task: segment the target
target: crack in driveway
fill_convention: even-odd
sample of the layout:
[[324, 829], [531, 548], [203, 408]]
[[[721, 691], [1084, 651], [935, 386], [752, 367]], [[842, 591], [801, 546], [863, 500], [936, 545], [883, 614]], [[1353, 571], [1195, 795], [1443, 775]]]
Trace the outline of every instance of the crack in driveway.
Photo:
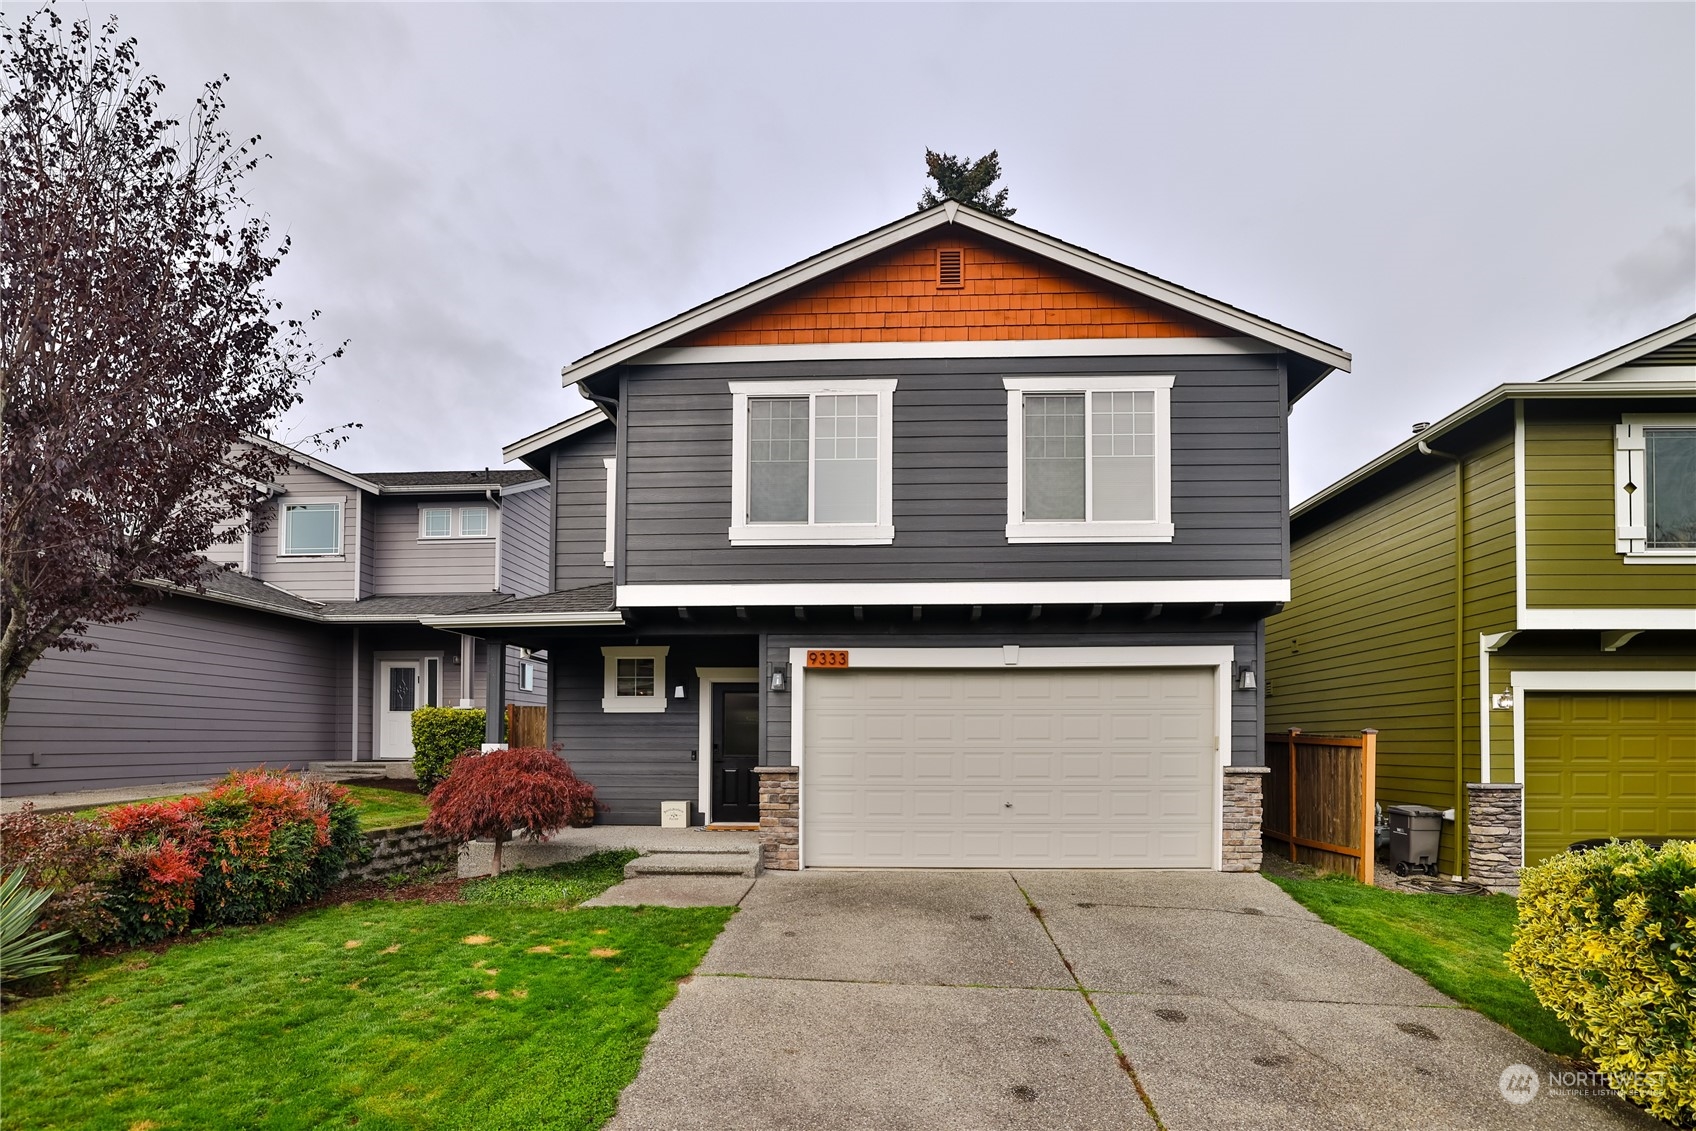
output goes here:
[[1088, 1007], [1113, 1050], [1119, 1065], [1129, 1078], [1150, 1117], [1159, 1131], [1166, 1131], [1165, 1125], [1129, 1058], [1111, 1027], [1099, 1011], [1089, 991], [1078, 977], [1072, 963], [1055, 937], [1041, 909], [1014, 875], [1009, 871], [1008, 876], [1020, 893], [1031, 913], [1037, 920], [1075, 984], [1078, 992]]

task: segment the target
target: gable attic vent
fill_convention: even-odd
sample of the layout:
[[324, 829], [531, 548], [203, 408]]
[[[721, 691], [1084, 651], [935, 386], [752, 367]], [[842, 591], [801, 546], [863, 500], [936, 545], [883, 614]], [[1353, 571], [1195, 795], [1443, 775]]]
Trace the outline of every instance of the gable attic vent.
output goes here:
[[937, 284], [939, 288], [963, 288], [963, 250], [958, 248], [938, 249], [938, 280]]

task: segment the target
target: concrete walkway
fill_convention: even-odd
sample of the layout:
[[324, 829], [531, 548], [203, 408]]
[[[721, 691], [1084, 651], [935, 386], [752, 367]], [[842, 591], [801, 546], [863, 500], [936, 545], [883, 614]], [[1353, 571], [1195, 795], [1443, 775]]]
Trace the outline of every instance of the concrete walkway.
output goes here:
[[190, 781], [162, 782], [123, 787], [72, 791], [35, 795], [0, 797], [0, 814], [19, 812], [26, 804], [33, 804], [38, 812], [52, 812], [71, 811], [100, 806], [113, 805], [154, 798], [204, 793], [212, 787], [217, 779], [198, 779]]
[[1256, 1131], [1478, 1128], [1573, 1129], [1658, 1126], [1620, 1101], [1543, 1093], [1524, 1106], [1506, 1103], [1497, 1085], [1505, 1068], [1523, 1063], [1545, 1080], [1557, 1063], [1504, 1029], [1447, 999], [1373, 950], [1325, 925], [1260, 876], [1183, 872], [811, 871], [763, 875], [662, 1018], [638, 1077], [623, 1094], [612, 1128], [1152, 1128]]
[[[758, 833], [752, 830], [691, 828], [671, 829], [645, 825], [596, 825], [588, 828], [556, 830], [541, 842], [511, 841], [503, 849], [503, 868], [523, 867], [536, 868], [577, 859], [602, 851], [618, 849], [634, 849], [645, 854], [675, 852], [710, 846], [715, 849], [750, 849], [758, 843]], [[462, 878], [488, 875], [492, 869], [492, 842], [479, 841], [466, 844], [460, 851], [457, 874]]]

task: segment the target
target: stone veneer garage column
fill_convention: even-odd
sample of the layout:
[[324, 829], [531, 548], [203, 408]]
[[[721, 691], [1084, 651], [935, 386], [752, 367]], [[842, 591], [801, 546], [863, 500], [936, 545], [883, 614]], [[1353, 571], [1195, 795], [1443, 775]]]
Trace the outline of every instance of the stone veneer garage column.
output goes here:
[[1227, 872], [1259, 872], [1262, 861], [1263, 776], [1271, 771], [1265, 766], [1225, 766], [1223, 778], [1222, 841], [1221, 870]]
[[1523, 787], [1520, 783], [1475, 783], [1467, 783], [1468, 815], [1468, 879], [1497, 891], [1517, 888], [1524, 858], [1522, 833]]
[[761, 861], [764, 868], [774, 870], [799, 870], [799, 787], [797, 767], [769, 765], [753, 768], [759, 779], [760, 826], [759, 830]]

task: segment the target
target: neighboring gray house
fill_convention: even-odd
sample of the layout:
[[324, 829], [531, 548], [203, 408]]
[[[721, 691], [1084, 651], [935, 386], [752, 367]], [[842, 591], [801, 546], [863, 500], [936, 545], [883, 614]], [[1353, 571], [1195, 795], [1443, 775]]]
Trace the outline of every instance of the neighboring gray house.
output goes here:
[[488, 609], [424, 618], [424, 623], [549, 652], [552, 739], [609, 806], [606, 821], [657, 823], [663, 801], [692, 801], [697, 822], [763, 825], [768, 866], [1257, 867], [1264, 619], [1289, 598], [1288, 407], [1350, 358], [1328, 344], [1021, 226], [949, 203], [902, 219], [593, 353], [563, 372], [597, 408], [508, 446], [506, 455], [550, 476], [553, 486], [552, 592]]
[[[93, 652], [48, 653], [14, 691], [5, 730], [0, 778], [7, 796], [204, 777], [235, 767], [301, 765], [322, 760], [410, 759], [410, 710], [424, 704], [484, 706], [490, 653], [473, 637], [426, 626], [423, 619], [530, 596], [549, 590], [549, 500], [548, 479], [527, 470], [353, 474], [311, 456], [294, 452], [294, 466], [268, 490], [269, 523], [260, 534], [207, 554], [226, 571], [207, 571], [204, 593], [171, 590], [129, 622], [90, 629]], [[500, 648], [502, 702], [544, 704], [547, 686], [546, 657], [515, 647]]]

